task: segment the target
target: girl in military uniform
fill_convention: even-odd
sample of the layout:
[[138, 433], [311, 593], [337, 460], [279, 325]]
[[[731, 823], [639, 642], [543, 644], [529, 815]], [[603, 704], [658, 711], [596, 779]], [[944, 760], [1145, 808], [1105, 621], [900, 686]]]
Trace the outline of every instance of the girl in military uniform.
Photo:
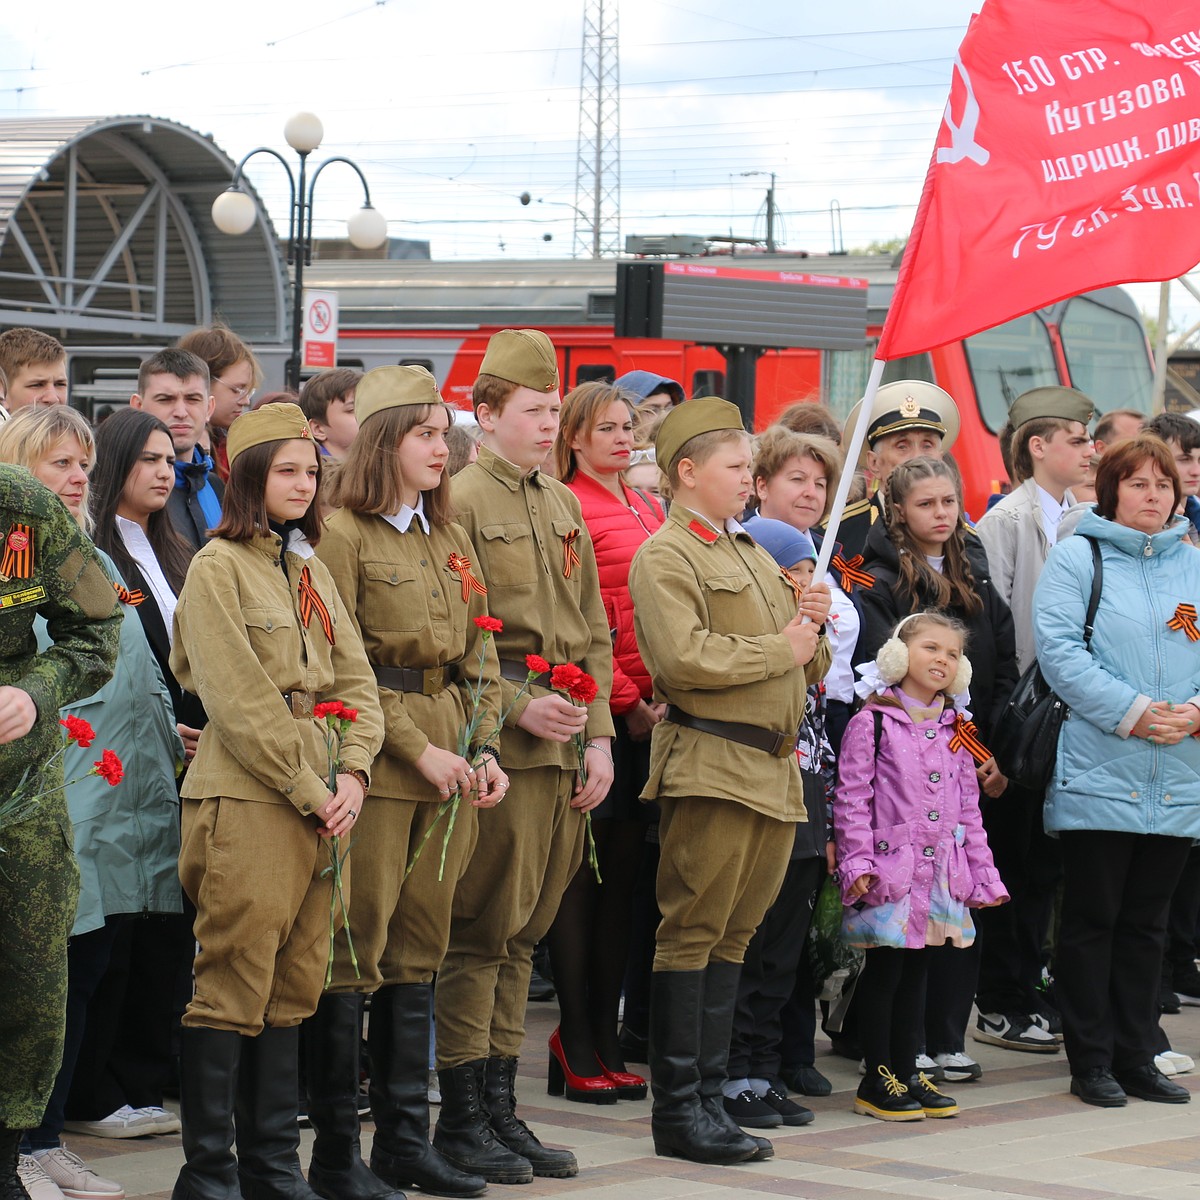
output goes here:
[[[328, 836], [352, 836], [383, 734], [376, 689], [358, 635], [323, 564], [312, 555], [321, 527], [312, 506], [321, 469], [310, 430], [298, 406], [275, 403], [238, 419], [228, 441], [231, 470], [220, 526], [192, 563], [176, 608], [172, 668], [183, 687], [198, 694], [209, 717], [184, 787], [180, 877], [196, 909], [195, 993], [183, 1017], [181, 1098], [186, 1162], [174, 1190], [175, 1200], [315, 1200], [298, 1167], [297, 1026], [317, 1008], [329, 951], [331, 884], [323, 875], [330, 862]], [[319, 700], [339, 700], [358, 713], [340, 748], [340, 770], [330, 794], [325, 738], [312, 710]], [[238, 1158], [231, 1152], [236, 1105]]]
[[[317, 1134], [309, 1180], [339, 1200], [364, 1200], [407, 1185], [446, 1196], [477, 1196], [487, 1185], [482, 1177], [457, 1170], [429, 1145], [428, 1058], [432, 981], [447, 949], [453, 893], [476, 845], [476, 809], [501, 802], [509, 785], [493, 748], [499, 717], [498, 664], [494, 644], [472, 620], [487, 615], [486, 592], [465, 531], [450, 520], [446, 434], [452, 415], [424, 367], [382, 367], [366, 374], [355, 391], [359, 431], [338, 476], [332, 500], [340, 508], [330, 519], [319, 551], [361, 633], [378, 685], [385, 722], [383, 751], [375, 765], [372, 803], [363, 821], [355, 881], [355, 932], [361, 979], [339, 955], [333, 986], [306, 1027], [310, 1117]], [[373, 992], [370, 1011], [371, 1107], [376, 1127], [369, 1173], [359, 1158], [356, 1106], [361, 992]], [[464, 758], [458, 740], [473, 711], [469, 690], [482, 684], [478, 739]], [[450, 824], [439, 808], [457, 788], [463, 796], [442, 864], [443, 843]], [[419, 850], [410, 876], [405, 868]]]

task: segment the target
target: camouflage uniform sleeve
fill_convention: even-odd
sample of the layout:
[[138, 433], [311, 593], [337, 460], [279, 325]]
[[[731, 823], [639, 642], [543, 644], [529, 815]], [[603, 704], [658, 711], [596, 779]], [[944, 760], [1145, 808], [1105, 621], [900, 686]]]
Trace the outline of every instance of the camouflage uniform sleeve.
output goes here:
[[111, 678], [117, 655], [122, 615], [115, 590], [90, 542], [64, 508], [39, 522], [34, 539], [40, 564], [35, 582], [45, 589], [46, 597], [36, 608], [45, 621], [52, 645], [44, 652], [30, 658], [22, 674], [11, 683], [31, 695], [40, 715], [57, 714], [57, 710], [97, 691]]

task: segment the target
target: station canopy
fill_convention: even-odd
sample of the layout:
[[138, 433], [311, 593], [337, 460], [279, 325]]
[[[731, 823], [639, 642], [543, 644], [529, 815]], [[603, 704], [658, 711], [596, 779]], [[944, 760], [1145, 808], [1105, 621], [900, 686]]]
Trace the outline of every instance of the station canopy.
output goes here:
[[244, 237], [232, 238], [217, 230], [211, 219], [211, 203], [232, 181], [236, 164], [206, 135], [165, 119], [140, 117], [0, 119], [0, 329], [20, 325], [38, 327], [68, 343], [166, 345], [193, 328], [221, 319], [252, 342], [284, 342], [288, 330], [286, 266], [267, 212], [248, 181], [242, 181], [260, 211], [255, 226]]

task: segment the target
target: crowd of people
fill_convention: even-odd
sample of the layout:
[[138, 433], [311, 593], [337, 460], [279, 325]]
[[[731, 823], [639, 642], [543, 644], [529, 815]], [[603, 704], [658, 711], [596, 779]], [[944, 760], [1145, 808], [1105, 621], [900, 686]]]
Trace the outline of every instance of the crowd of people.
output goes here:
[[[1015, 399], [1000, 439], [1013, 487], [971, 523], [951, 451], [960, 426], [953, 398], [930, 382], [897, 380], [840, 423], [819, 403], [797, 403], [753, 437], [735, 406], [645, 370], [561, 392], [555, 347], [540, 330], [506, 329], [491, 337], [465, 426], [422, 366], [330, 370], [254, 402], [264, 377], [250, 347], [220, 325], [146, 357], [129, 403], [92, 426], [68, 404], [66, 355], [57, 340], [29, 328], [0, 333], [0, 535], [0, 771], [8, 800], [0, 804], [0, 984], [0, 1200], [123, 1200], [125, 1192], [64, 1145], [63, 1132], [115, 1138], [183, 1133], [175, 1200], [398, 1200], [404, 1187], [452, 1197], [579, 1171], [573, 1151], [545, 1145], [520, 1116], [516, 1084], [535, 947], [545, 946], [559, 1003], [546, 1089], [582, 1104], [651, 1098], [655, 1152], [720, 1165], [771, 1158], [765, 1130], [815, 1121], [800, 1099], [831, 1093], [815, 1054], [818, 1021], [835, 1052], [862, 1063], [854, 1110], [890, 1122], [955, 1116], [949, 1087], [982, 1078], [971, 1042], [1067, 1058], [1072, 1094], [1097, 1107], [1190, 1099], [1173, 1077], [1194, 1065], [1166, 1036], [1159, 1016], [1200, 1000], [1196, 955], [1200, 888], [1200, 423], [1174, 414], [1103, 413], [1072, 387], [1039, 387]], [[991, 752], [1019, 678], [1036, 668], [1069, 709], [1046, 787], [1020, 786]], [[836, 941], [854, 966], [836, 1004], [808, 965], [819, 939]], [[841, 522], [826, 528], [842, 473], [855, 476]], [[841, 442], [865, 422], [863, 462], [845, 462]], [[298, 1156], [301, 1115], [316, 1131], [307, 1175]], [[813, 577], [825, 538], [832, 538], [828, 579]], [[364, 1161], [359, 1122], [369, 1112], [375, 1131]]]

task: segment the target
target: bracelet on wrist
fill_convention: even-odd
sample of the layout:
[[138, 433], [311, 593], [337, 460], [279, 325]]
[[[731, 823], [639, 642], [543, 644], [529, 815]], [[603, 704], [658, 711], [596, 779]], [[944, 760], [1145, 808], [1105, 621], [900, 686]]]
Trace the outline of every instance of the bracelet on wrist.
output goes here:
[[475, 748], [473, 752], [473, 757], [476, 762], [482, 758], [490, 758], [499, 767], [501, 763], [499, 754], [496, 748], [490, 745], [484, 745]]
[[590, 749], [595, 749], [604, 755], [612, 764], [614, 760], [611, 753], [608, 749], [594, 741], [589, 741], [585, 743], [585, 750]]
[[363, 790], [364, 799], [369, 794], [369, 779], [366, 773], [360, 769], [355, 769], [343, 772], [358, 780]]

